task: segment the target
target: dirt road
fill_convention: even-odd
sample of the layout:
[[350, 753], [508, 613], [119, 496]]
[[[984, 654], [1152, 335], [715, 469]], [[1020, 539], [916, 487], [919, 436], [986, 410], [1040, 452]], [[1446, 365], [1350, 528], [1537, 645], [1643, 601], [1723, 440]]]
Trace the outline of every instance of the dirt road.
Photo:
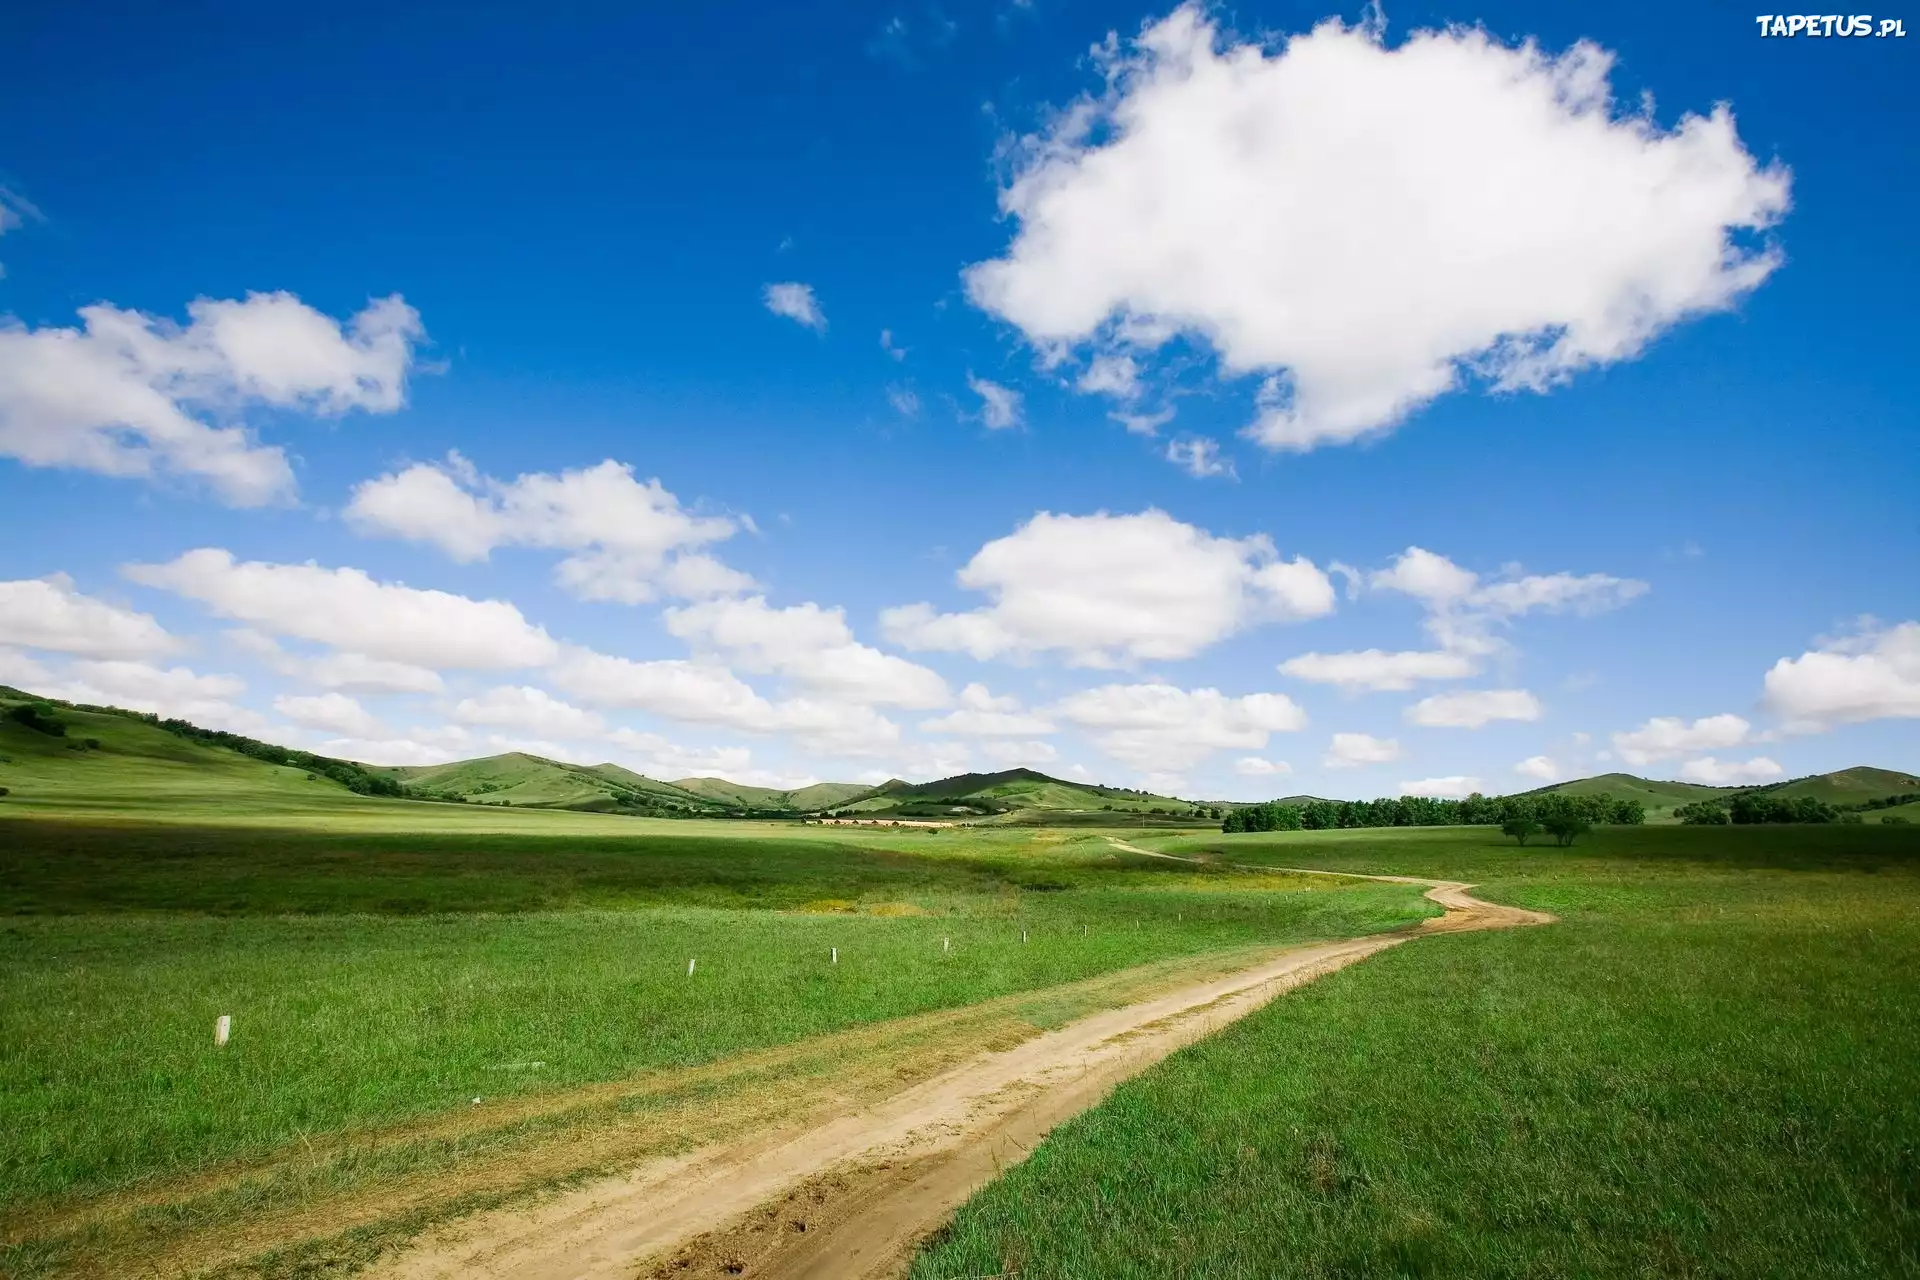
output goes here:
[[[1446, 914], [1401, 932], [1302, 947], [1255, 966], [1083, 1019], [998, 1052], [985, 1050], [949, 1070], [823, 1124], [723, 1142], [567, 1193], [537, 1208], [488, 1213], [439, 1230], [371, 1273], [394, 1280], [512, 1277], [528, 1280], [745, 1275], [790, 1280], [887, 1276], [900, 1273], [918, 1243], [976, 1189], [1022, 1159], [1052, 1127], [1099, 1102], [1115, 1085], [1296, 986], [1424, 934], [1542, 924], [1552, 916], [1478, 900], [1465, 883], [1370, 875], [1362, 878], [1424, 885]], [[1172, 858], [1113, 840], [1125, 852]]]

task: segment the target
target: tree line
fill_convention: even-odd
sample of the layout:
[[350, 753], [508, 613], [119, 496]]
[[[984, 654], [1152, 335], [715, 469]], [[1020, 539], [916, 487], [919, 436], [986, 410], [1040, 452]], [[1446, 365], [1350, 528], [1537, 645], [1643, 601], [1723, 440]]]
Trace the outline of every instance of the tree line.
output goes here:
[[1689, 825], [1728, 825], [1857, 823], [1863, 821], [1858, 813], [1810, 796], [1789, 798], [1744, 792], [1724, 801], [1717, 799], [1699, 801], [1676, 807], [1675, 816], [1681, 823]]
[[187, 739], [228, 749], [272, 764], [302, 769], [311, 774], [325, 777], [358, 794], [396, 798], [409, 794], [397, 780], [373, 773], [358, 763], [287, 748], [224, 731], [207, 729], [179, 719], [156, 719], [149, 720], [163, 730]]
[[1303, 803], [1268, 802], [1229, 810], [1221, 824], [1224, 833], [1388, 827], [1464, 825], [1504, 825], [1526, 821], [1550, 832], [1563, 819], [1591, 825], [1638, 825], [1645, 821], [1644, 805], [1636, 799], [1616, 799], [1605, 793], [1587, 796], [1552, 793], [1491, 797], [1475, 793], [1461, 800], [1405, 796], [1364, 801], [1313, 800]]

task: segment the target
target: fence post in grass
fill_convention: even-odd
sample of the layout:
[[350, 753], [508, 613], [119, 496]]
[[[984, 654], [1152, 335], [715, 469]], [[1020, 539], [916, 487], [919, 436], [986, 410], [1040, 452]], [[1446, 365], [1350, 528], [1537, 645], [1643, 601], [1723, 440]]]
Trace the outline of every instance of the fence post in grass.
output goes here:
[[694, 975], [697, 961], [694, 959], [690, 958], [688, 963], [687, 974], [690, 977]]
[[830, 948], [831, 964], [837, 965], [837, 947]]
[[943, 937], [943, 953], [950, 952], [950, 937]]
[[231, 1016], [224, 1014], [217, 1017], [214, 1035], [216, 1047], [224, 1046], [229, 1042], [231, 1027]]
[[1023, 929], [1021, 935], [1023, 944], [1027, 943], [1029, 939], [1027, 930]]

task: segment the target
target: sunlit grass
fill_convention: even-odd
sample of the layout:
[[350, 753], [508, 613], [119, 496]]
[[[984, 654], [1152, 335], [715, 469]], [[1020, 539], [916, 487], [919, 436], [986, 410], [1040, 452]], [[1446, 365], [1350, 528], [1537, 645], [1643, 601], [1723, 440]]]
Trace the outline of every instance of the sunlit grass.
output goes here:
[[1162, 1064], [1048, 1139], [1030, 1160], [978, 1196], [916, 1264], [914, 1276], [1126, 1277], [1712, 1275], [1873, 1276], [1920, 1272], [1920, 838], [1870, 828], [1612, 831], [1575, 850], [1520, 851], [1478, 831], [1159, 842], [1161, 847], [1226, 848], [1247, 861], [1478, 879], [1488, 896], [1561, 913], [1552, 928], [1424, 939], [1328, 977]]
[[[1123, 967], [1228, 947], [1342, 936], [1394, 927], [1430, 913], [1414, 889], [1209, 871], [1117, 853], [1103, 841], [1032, 840], [1031, 834], [940, 844], [944, 857], [915, 856], [861, 841], [738, 839], [732, 824], [673, 823], [671, 838], [468, 837], [15, 823], [0, 825], [0, 883], [15, 914], [0, 930], [0, 1204], [112, 1187], [333, 1131], [716, 1058], [853, 1025], [1055, 985]], [[233, 1042], [216, 1050], [211, 1035], [218, 1014], [234, 1016]]]

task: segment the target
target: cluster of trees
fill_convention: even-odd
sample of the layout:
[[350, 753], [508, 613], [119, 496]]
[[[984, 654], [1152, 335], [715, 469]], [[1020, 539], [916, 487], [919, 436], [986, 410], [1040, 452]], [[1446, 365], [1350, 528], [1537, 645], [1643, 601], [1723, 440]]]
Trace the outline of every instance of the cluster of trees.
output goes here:
[[1502, 833], [1517, 840], [1523, 847], [1528, 839], [1543, 832], [1549, 836], [1561, 847], [1571, 846], [1579, 835], [1589, 833], [1593, 824], [1569, 811], [1550, 814], [1541, 821], [1523, 817], [1512, 818], [1501, 824]]
[[51, 736], [62, 737], [66, 735], [66, 724], [55, 715], [53, 706], [46, 703], [23, 703], [10, 708], [6, 714], [6, 718], [25, 727]]
[[191, 740], [221, 747], [273, 764], [304, 769], [311, 774], [323, 776], [358, 794], [399, 798], [408, 794], [397, 780], [372, 773], [360, 764], [282, 747], [224, 731], [204, 729], [182, 719], [152, 720], [163, 730]]
[[1876, 810], [1901, 806], [1920, 802], [1920, 793], [1909, 793], [1890, 795], [1865, 801], [1854, 807], [1864, 810]]
[[1679, 806], [1674, 814], [1682, 824], [1701, 825], [1817, 824], [1861, 821], [1859, 815], [1810, 796], [1787, 798], [1758, 793], [1741, 793], [1725, 801], [1705, 800]]
[[1580, 796], [1552, 793], [1487, 798], [1476, 793], [1460, 800], [1415, 797], [1383, 798], [1371, 801], [1310, 801], [1303, 804], [1268, 803], [1237, 808], [1227, 814], [1221, 828], [1227, 833], [1407, 826], [1503, 825], [1520, 820], [1537, 824], [1534, 830], [1548, 829], [1548, 822], [1582, 822], [1582, 831], [1598, 824], [1637, 825], [1645, 821], [1644, 805], [1633, 799], [1617, 800], [1607, 794]]

